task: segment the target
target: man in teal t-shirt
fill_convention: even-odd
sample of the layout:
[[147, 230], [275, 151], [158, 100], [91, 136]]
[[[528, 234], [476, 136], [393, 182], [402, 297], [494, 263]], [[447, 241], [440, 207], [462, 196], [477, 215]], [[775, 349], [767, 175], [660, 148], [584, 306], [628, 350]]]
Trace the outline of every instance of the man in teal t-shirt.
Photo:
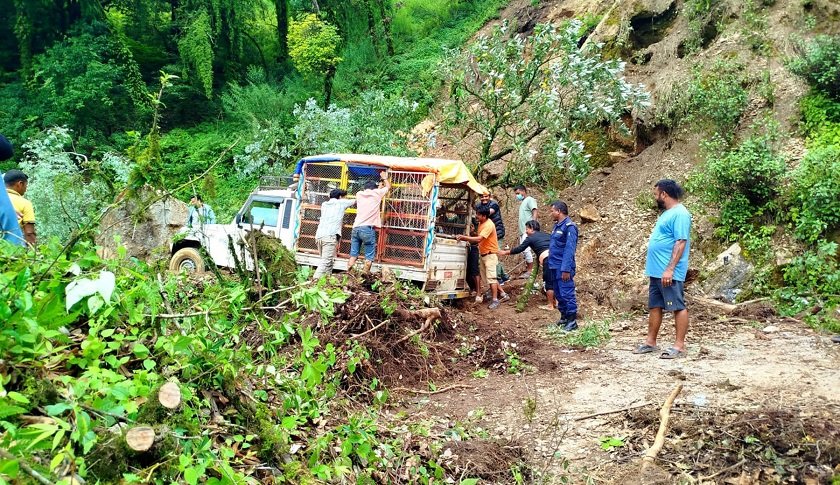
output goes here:
[[690, 243], [691, 216], [687, 209], [679, 202], [685, 192], [674, 180], [664, 179], [656, 183], [653, 190], [657, 205], [665, 211], [659, 216], [649, 240], [645, 272], [649, 280], [649, 309], [648, 332], [646, 341], [635, 350], [637, 354], [650, 353], [657, 350], [656, 342], [664, 311], [673, 311], [675, 320], [676, 336], [674, 345], [661, 353], [660, 358], [671, 359], [683, 356], [685, 351], [685, 338], [688, 326], [688, 314], [684, 299], [684, 283], [687, 275]]
[[[527, 188], [523, 185], [519, 185], [514, 188], [516, 194], [516, 198], [520, 203], [518, 215], [519, 243], [522, 244], [527, 237], [526, 230], [526, 223], [532, 220], [536, 220], [537, 203], [535, 199], [528, 195]], [[522, 253], [526, 264], [524, 275], [530, 275], [534, 262], [534, 253], [528, 248]]]

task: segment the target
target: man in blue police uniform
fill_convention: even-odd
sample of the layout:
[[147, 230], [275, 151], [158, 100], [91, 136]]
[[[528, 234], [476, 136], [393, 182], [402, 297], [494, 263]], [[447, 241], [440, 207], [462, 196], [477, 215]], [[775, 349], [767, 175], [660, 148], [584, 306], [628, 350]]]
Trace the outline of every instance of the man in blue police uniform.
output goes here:
[[558, 309], [561, 313], [561, 318], [556, 325], [566, 331], [571, 331], [579, 328], [576, 321], [578, 312], [575, 290], [574, 277], [576, 272], [575, 255], [578, 238], [578, 228], [569, 217], [567, 204], [561, 201], [556, 201], [551, 204], [552, 218], [555, 222], [550, 241], [548, 264], [548, 268], [553, 271], [554, 283], [554, 291]]
[[[0, 190], [0, 238], [17, 245], [25, 246], [26, 242], [23, 236], [16, 212], [5, 190]], [[0, 135], [0, 161], [4, 161], [10, 159], [13, 155], [13, 148], [10, 142], [2, 135]], [[0, 178], [4, 175], [0, 172]]]
[[684, 299], [684, 284], [687, 273], [690, 244], [691, 216], [687, 209], [679, 202], [685, 192], [674, 180], [662, 179], [654, 185], [653, 193], [660, 210], [664, 210], [657, 220], [649, 240], [647, 254], [645, 273], [649, 278], [649, 306], [648, 331], [646, 341], [635, 349], [634, 353], [643, 354], [657, 351], [657, 337], [662, 321], [664, 311], [673, 312], [676, 330], [675, 344], [661, 353], [659, 358], [670, 359], [682, 357], [685, 352], [685, 339], [687, 332], [689, 318]]

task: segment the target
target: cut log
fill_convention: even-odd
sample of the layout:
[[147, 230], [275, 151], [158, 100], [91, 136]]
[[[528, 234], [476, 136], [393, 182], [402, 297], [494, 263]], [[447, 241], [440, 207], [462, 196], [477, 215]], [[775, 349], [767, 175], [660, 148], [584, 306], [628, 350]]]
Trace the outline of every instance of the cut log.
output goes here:
[[181, 393], [179, 385], [174, 382], [166, 382], [160, 389], [158, 395], [158, 400], [163, 407], [171, 410], [175, 409], [180, 405], [181, 399]]
[[130, 429], [126, 434], [125, 440], [128, 447], [133, 450], [139, 452], [144, 452], [149, 450], [154, 445], [155, 439], [155, 432], [153, 428], [146, 426], [141, 426]]

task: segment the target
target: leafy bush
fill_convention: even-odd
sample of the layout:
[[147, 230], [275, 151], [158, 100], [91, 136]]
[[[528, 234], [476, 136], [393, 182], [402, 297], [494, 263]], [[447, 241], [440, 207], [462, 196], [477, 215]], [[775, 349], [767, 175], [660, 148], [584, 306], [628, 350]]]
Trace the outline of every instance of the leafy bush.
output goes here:
[[819, 328], [834, 332], [840, 332], [840, 321], [833, 312], [840, 304], [840, 257], [837, 243], [823, 240], [814, 248], [793, 259], [784, 269], [783, 276], [786, 287], [778, 289], [776, 296], [782, 304], [784, 314], [796, 314], [811, 308], [816, 304], [824, 310], [820, 313], [808, 317], [809, 323]]
[[820, 35], [809, 41], [803, 41], [798, 44], [798, 55], [789, 61], [788, 65], [792, 72], [805, 78], [807, 82], [817, 89], [836, 99], [840, 99], [840, 36]]
[[37, 228], [41, 238], [56, 237], [63, 241], [67, 239], [73, 230], [85, 225], [91, 217], [112, 201], [117, 192], [127, 181], [129, 174], [129, 161], [120, 155], [109, 153], [104, 154], [100, 160], [91, 160], [67, 150], [72, 142], [72, 132], [67, 128], [51, 128], [23, 145], [24, 155], [20, 168], [31, 177], [25, 197], [31, 200], [36, 211]]
[[700, 66], [695, 67], [693, 77], [686, 88], [686, 94], [688, 102], [687, 113], [687, 121], [692, 121], [702, 125], [707, 124], [716, 133], [727, 140], [731, 140], [737, 126], [749, 100], [746, 80], [743, 75], [745, 67], [738, 62], [719, 60], [708, 69], [704, 69]]
[[150, 114], [146, 87], [142, 81], [138, 69], [125, 48], [100, 25], [95, 25], [54, 45], [34, 58], [35, 75], [31, 81], [33, 88], [34, 102], [38, 105], [41, 116], [40, 127], [69, 126], [82, 142], [83, 147], [98, 145], [113, 132], [139, 128], [139, 124]]
[[814, 242], [840, 228], [840, 144], [834, 145], [818, 146], [811, 149], [790, 176], [790, 192], [789, 196], [790, 214], [794, 224], [796, 236], [808, 242]]
[[709, 141], [703, 142], [702, 148], [706, 155], [706, 161], [701, 171], [695, 174], [690, 181], [689, 188], [698, 193], [709, 203], [721, 206], [718, 227], [719, 234], [726, 239], [730, 240], [753, 231], [756, 222], [762, 223], [774, 217], [778, 206], [776, 198], [779, 193], [785, 169], [784, 159], [778, 154], [774, 145], [775, 135], [771, 129], [770, 133], [752, 135], [735, 148], [727, 150], [727, 142], [721, 137], [716, 135]]

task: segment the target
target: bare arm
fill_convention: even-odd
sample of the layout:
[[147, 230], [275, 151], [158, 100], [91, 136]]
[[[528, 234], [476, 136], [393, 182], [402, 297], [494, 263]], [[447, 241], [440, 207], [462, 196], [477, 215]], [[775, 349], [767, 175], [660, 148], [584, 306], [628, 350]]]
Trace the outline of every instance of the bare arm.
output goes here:
[[26, 240], [30, 245], [35, 246], [37, 241], [37, 237], [34, 223], [24, 223], [22, 228], [23, 230], [24, 236]]
[[672, 251], [671, 258], [662, 275], [662, 284], [665, 286], [670, 286], [673, 280], [673, 273], [676, 266], [679, 262], [685, 250], [686, 244], [686, 240], [677, 240]]

